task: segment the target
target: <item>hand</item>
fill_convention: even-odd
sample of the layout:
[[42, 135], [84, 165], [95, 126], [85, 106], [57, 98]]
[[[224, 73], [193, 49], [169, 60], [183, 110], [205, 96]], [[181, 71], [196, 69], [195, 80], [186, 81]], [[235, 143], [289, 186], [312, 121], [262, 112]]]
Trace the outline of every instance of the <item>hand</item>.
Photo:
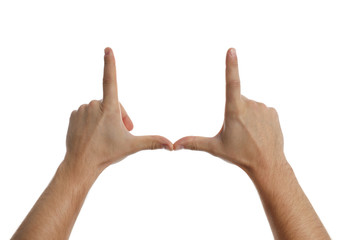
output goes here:
[[157, 149], [164, 148], [172, 150], [173, 146], [169, 140], [160, 136], [134, 136], [129, 131], [133, 129], [133, 124], [122, 105], [120, 105], [118, 98], [117, 89], [115, 59], [112, 50], [106, 47], [104, 59], [103, 94], [103, 101], [98, 101], [94, 100], [87, 104], [81, 105], [78, 110], [72, 112], [66, 142], [67, 147], [66, 160], [78, 169], [93, 169], [101, 171], [106, 167], [121, 160], [127, 156], [141, 150], [148, 149]]
[[241, 95], [239, 74], [238, 69], [238, 63], [235, 49], [229, 49], [226, 58], [226, 94], [225, 117], [223, 125], [219, 133], [213, 137], [203, 137], [189, 136], [178, 140], [174, 145], [175, 150], [183, 148], [188, 149], [205, 151], [219, 157], [240, 167], [249, 174], [255, 172], [270, 170], [280, 165], [286, 161], [284, 157], [283, 148], [283, 138], [276, 109], [266, 107], [263, 103], [259, 103], [248, 99]]

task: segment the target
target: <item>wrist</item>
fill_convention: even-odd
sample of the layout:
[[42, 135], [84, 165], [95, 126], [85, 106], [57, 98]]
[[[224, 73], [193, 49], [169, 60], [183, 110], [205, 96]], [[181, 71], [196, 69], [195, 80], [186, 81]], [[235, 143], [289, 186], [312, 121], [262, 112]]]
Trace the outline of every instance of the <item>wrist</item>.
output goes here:
[[66, 154], [64, 159], [60, 165], [58, 169], [59, 172], [72, 182], [74, 182], [77, 184], [83, 185], [85, 186], [90, 185], [90, 186], [95, 182], [97, 178], [103, 170], [102, 170], [92, 167], [88, 164], [82, 159], [78, 159], [74, 157], [67, 154]]
[[251, 179], [256, 185], [261, 184], [265, 184], [272, 183], [274, 179], [276, 179], [284, 175], [293, 174], [293, 171], [284, 154], [284, 153], [280, 154], [276, 158], [259, 161], [259, 164], [250, 168], [246, 170], [245, 171]]

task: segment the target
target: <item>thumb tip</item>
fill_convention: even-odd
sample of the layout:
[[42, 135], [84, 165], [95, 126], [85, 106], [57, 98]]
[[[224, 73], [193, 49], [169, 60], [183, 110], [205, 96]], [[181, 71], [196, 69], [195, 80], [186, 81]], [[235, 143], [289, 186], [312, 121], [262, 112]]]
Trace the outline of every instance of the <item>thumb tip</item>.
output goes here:
[[184, 146], [181, 144], [176, 144], [175, 146], [174, 144], [174, 149], [175, 151], [178, 150], [184, 149]]
[[162, 149], [165, 149], [170, 151], [174, 150], [174, 148], [173, 144], [169, 145], [170, 144], [162, 144]]

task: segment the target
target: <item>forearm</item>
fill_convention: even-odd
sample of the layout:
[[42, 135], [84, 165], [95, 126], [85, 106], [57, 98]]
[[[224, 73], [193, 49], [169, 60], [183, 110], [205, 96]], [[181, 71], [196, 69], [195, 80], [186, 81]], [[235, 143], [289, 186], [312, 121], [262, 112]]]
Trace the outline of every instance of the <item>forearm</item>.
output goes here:
[[312, 206], [299, 184], [291, 167], [285, 160], [283, 163], [270, 173], [255, 174], [250, 176], [254, 183], [258, 191], [275, 239], [298, 239], [302, 240], [307, 239], [331, 239]]
[[97, 177], [95, 174], [91, 174], [77, 169], [73, 166], [65, 159], [60, 165], [50, 183], [31, 210], [14, 235], [11, 239], [68, 239], [70, 233], [88, 192]]

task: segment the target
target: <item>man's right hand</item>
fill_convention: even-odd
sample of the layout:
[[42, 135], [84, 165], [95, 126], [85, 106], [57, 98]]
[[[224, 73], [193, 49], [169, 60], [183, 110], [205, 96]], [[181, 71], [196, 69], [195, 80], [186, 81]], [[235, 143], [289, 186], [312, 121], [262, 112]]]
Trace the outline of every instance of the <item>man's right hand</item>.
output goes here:
[[237, 165], [243, 169], [250, 177], [253, 181], [257, 189], [261, 199], [275, 239], [330, 239], [327, 232], [300, 186], [296, 178], [292, 169], [286, 160], [283, 149], [283, 137], [277, 113], [275, 109], [266, 107], [265, 105], [248, 99], [240, 94], [240, 82], [238, 70], [238, 64], [236, 54], [234, 49], [229, 49], [226, 58], [226, 95], [225, 118], [223, 125], [219, 133], [213, 137], [201, 137], [189, 136], [181, 139], [174, 143], [174, 148], [179, 149], [183, 148], [188, 149], [205, 151]]
[[286, 163], [283, 150], [283, 137], [277, 113], [275, 109], [266, 107], [263, 103], [259, 103], [248, 99], [241, 95], [237, 56], [234, 48], [228, 50], [226, 58], [226, 96], [225, 117], [223, 125], [219, 133], [213, 137], [206, 137], [188, 136], [181, 139], [174, 143], [175, 150], [183, 148], [188, 149], [205, 151], [237, 165], [250, 174], [263, 174], [264, 171], [271, 172]]

